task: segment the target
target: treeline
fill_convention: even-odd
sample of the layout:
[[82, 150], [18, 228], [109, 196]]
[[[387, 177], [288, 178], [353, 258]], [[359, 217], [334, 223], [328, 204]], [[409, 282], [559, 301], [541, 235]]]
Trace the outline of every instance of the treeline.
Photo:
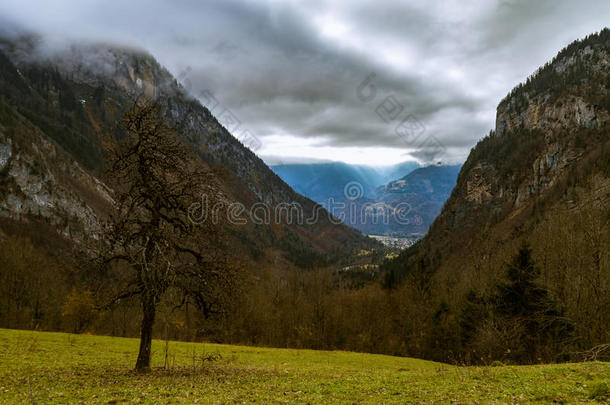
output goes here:
[[[529, 363], [580, 360], [585, 351], [610, 340], [610, 266], [607, 248], [610, 244], [610, 211], [604, 205], [573, 211], [557, 211], [542, 218], [526, 244], [520, 237], [500, 248], [482, 235], [468, 258], [433, 272], [426, 268], [430, 263], [421, 262], [398, 282], [386, 278], [360, 285], [352, 284], [340, 273], [325, 268], [279, 272], [270, 268], [249, 272], [222, 308], [205, 314], [193, 304], [175, 308], [177, 294], [170, 292], [160, 304], [154, 336], [160, 339], [198, 340], [282, 347], [349, 350], [419, 357], [460, 364], [517, 363]], [[96, 333], [117, 336], [137, 336], [139, 332], [140, 308], [137, 300], [127, 298], [111, 308], [101, 309], [99, 299], [112, 281], [86, 277], [87, 272], [68, 268], [23, 237], [6, 237], [0, 245], [0, 323], [2, 327]]]

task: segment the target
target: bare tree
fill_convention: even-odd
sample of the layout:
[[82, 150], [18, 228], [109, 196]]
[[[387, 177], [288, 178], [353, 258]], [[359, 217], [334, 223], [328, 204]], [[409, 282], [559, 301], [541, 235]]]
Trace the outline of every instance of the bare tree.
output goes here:
[[205, 311], [218, 300], [219, 293], [230, 280], [228, 262], [222, 254], [220, 226], [208, 222], [195, 226], [189, 218], [189, 207], [204, 196], [213, 200], [221, 194], [212, 175], [194, 155], [193, 150], [179, 139], [174, 131], [162, 121], [158, 106], [147, 103], [135, 103], [134, 107], [125, 114], [119, 124], [120, 131], [117, 136], [105, 140], [108, 180], [114, 192], [114, 210], [105, 226], [101, 259], [106, 269], [113, 266], [122, 273], [122, 291], [116, 294], [107, 306], [132, 296], [139, 295], [142, 312], [140, 347], [135, 369], [146, 370], [150, 368], [152, 334], [158, 304], [169, 289], [176, 289], [181, 297], [179, 306], [190, 300]]

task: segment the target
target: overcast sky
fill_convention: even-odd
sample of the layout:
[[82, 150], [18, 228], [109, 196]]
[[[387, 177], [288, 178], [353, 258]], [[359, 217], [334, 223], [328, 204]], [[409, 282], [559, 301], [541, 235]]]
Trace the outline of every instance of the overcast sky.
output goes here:
[[256, 152], [269, 163], [320, 160], [379, 165], [414, 159], [425, 160], [464, 161], [470, 148], [494, 126], [495, 108], [508, 91], [571, 42], [610, 24], [610, 0], [417, 0], [401, 1], [317, 0], [295, 1], [269, 0], [167, 0], [82, 0], [28, 1], [0, 0], [1, 19], [38, 32], [53, 41], [73, 40], [106, 41], [147, 49], [207, 105], [211, 93], [217, 102], [213, 111], [218, 117], [227, 110], [241, 122], [235, 133], [247, 131], [260, 139], [261, 146]]

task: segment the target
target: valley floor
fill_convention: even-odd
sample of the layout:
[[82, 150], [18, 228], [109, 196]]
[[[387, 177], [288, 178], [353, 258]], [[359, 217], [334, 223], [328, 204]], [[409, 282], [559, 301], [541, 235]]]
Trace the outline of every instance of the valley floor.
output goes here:
[[0, 329], [0, 403], [25, 403], [40, 404], [91, 403], [108, 404], [131, 403], [295, 403], [458, 403], [603, 402], [609, 400], [610, 363], [592, 363], [507, 367], [457, 367], [415, 359], [335, 351], [299, 350], [172, 342], [158, 341], [153, 342], [153, 371], [143, 376], [132, 371], [139, 342], [135, 339]]

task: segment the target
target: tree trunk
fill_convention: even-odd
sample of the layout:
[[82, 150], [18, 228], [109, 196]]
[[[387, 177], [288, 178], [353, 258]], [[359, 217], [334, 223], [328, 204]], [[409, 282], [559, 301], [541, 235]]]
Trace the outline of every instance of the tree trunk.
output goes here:
[[143, 315], [141, 327], [141, 335], [139, 352], [135, 368], [138, 371], [145, 371], [150, 369], [151, 346], [152, 340], [152, 332], [155, 319], [156, 309], [156, 303], [154, 298], [150, 297], [142, 297], [142, 303]]

